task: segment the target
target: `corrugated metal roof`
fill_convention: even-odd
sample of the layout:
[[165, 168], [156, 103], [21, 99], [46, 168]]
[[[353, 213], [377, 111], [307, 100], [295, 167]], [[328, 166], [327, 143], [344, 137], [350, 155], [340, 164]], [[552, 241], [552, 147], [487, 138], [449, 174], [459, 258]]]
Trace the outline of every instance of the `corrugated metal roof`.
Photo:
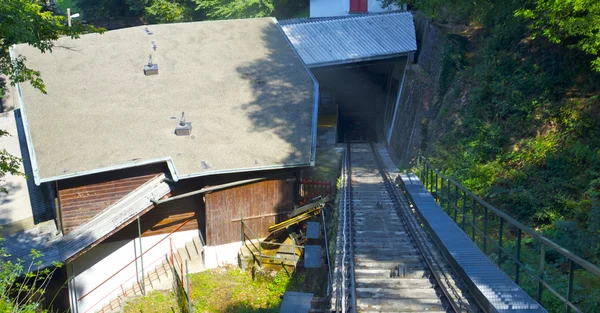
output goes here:
[[304, 62], [310, 67], [314, 67], [349, 63], [393, 57], [416, 51], [417, 50], [415, 29], [412, 14], [408, 12], [399, 12], [387, 14], [373, 14], [341, 18], [311, 20], [287, 21], [281, 23], [282, 29]]

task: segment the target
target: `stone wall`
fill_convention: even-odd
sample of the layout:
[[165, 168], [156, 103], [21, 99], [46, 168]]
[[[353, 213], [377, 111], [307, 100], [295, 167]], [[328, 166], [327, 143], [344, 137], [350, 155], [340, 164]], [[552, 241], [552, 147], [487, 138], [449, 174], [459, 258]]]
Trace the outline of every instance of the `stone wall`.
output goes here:
[[438, 109], [439, 79], [441, 71], [441, 54], [446, 38], [447, 30], [442, 26], [437, 25], [424, 18], [415, 16], [418, 51], [413, 62], [409, 62], [399, 105], [396, 115], [394, 130], [392, 134], [389, 146], [389, 151], [398, 162], [406, 164], [417, 155], [425, 140], [424, 136], [427, 132], [427, 122], [436, 116]]

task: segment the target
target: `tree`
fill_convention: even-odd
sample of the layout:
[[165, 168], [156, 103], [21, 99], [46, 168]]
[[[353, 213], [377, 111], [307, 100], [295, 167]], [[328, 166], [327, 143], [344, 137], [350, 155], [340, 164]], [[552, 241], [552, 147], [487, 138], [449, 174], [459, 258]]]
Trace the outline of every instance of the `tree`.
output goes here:
[[562, 1], [548, 0], [535, 0], [535, 7], [521, 9], [516, 11], [515, 15], [532, 21], [530, 28], [533, 32], [534, 37], [540, 35], [545, 37], [554, 43], [566, 43], [570, 48], [575, 48], [595, 57], [591, 64], [592, 69], [597, 72], [600, 72], [600, 1], [596, 0], [566, 0]]
[[46, 313], [48, 310], [40, 308], [40, 302], [44, 297], [48, 285], [53, 275], [58, 268], [63, 266], [59, 263], [53, 263], [52, 268], [41, 268], [41, 263], [40, 259], [44, 256], [39, 251], [33, 250], [30, 252], [31, 262], [25, 263], [22, 259], [15, 262], [6, 259], [10, 256], [2, 246], [3, 238], [0, 238], [0, 312], [21, 313]]
[[228, 19], [253, 18], [271, 16], [275, 8], [273, 0], [201, 0], [198, 7], [206, 11], [206, 16], [210, 19]]
[[[0, 0], [0, 73], [9, 78], [12, 85], [29, 81], [31, 85], [40, 91], [46, 93], [45, 87], [38, 71], [27, 67], [25, 57], [21, 55], [15, 55], [13, 60], [8, 49], [15, 44], [28, 44], [38, 49], [42, 52], [51, 52], [54, 46], [53, 41], [64, 35], [74, 38], [85, 32], [101, 32], [102, 30], [76, 22], [70, 27], [66, 26], [66, 17], [57, 15], [40, 0]], [[19, 174], [19, 167], [20, 159], [13, 156], [2, 149], [0, 153], [0, 180], [7, 174]], [[5, 93], [6, 87], [5, 82], [0, 77], [0, 100]], [[0, 130], [0, 137], [9, 135], [6, 131]], [[0, 191], [6, 191], [3, 187]]]
[[192, 20], [192, 15], [197, 4], [192, 1], [181, 1], [181, 2], [165, 0], [154, 0], [148, 1], [147, 5], [144, 9], [144, 20], [151, 23], [167, 23], [186, 22]]
[[54, 41], [61, 36], [69, 36], [76, 39], [84, 32], [102, 32], [102, 30], [74, 21], [73, 27], [68, 27], [64, 16], [57, 15], [40, 0], [1, 0], [0, 5], [0, 73], [8, 76], [12, 84], [29, 81], [34, 87], [44, 93], [46, 92], [39, 72], [29, 68], [25, 64], [26, 58], [18, 54], [13, 61], [9, 53], [9, 47], [15, 44], [27, 44], [39, 49], [42, 53], [51, 52], [54, 47]]

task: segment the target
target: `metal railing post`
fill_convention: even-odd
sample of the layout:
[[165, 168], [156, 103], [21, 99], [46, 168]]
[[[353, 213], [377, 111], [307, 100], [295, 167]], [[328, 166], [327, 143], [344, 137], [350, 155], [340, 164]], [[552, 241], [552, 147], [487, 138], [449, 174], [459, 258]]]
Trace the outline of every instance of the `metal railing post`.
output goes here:
[[428, 180], [429, 172], [429, 168], [427, 164], [424, 165], [425, 169], [424, 180], [423, 180], [426, 190], [428, 190]]
[[437, 172], [434, 172], [435, 176], [435, 194], [436, 200], [440, 201], [439, 200], [438, 187], [438, 176]]
[[499, 238], [498, 245], [499, 243], [498, 253], [498, 266], [501, 267], [502, 252], [503, 242], [503, 232], [504, 220], [501, 216], [500, 218], [499, 233]]
[[463, 191], [463, 196], [462, 211], [461, 209], [462, 214], [461, 229], [462, 227], [463, 231], [466, 231], [465, 224], [465, 218], [467, 206], [466, 204], [467, 202], [467, 196], [466, 192]]
[[241, 241], [243, 246], [245, 241], [244, 226], [244, 222], [242, 217], [241, 219]]
[[192, 308], [191, 291], [191, 285], [189, 277], [189, 274], [188, 261], [186, 258], [185, 262], [186, 278], [187, 288], [188, 312], [191, 313], [193, 312]]
[[517, 262], [515, 262], [516, 271], [515, 276], [515, 282], [517, 285], [519, 284], [520, 268], [519, 262], [522, 260], [520, 259], [521, 251], [522, 231], [519, 227], [517, 235], [517, 247], [516, 256]]
[[141, 228], [140, 217], [137, 218], [138, 232], [139, 237], [140, 255], [140, 262], [142, 278], [142, 285], [141, 283], [142, 289], [142, 294], [146, 295], [145, 288], [145, 278], [144, 271], [143, 258], [143, 254], [141, 232]]
[[487, 239], [488, 221], [488, 208], [484, 206], [484, 218], [483, 237], [483, 248], [484, 254], [487, 254]]
[[538, 274], [539, 282], [538, 280], [537, 298], [537, 302], [541, 304], [542, 303], [543, 289], [543, 279], [544, 275], [545, 259], [545, 247], [543, 243], [541, 243], [540, 246], [540, 264]]
[[447, 210], [446, 210], [448, 215], [450, 216], [451, 198], [451, 187], [450, 180], [448, 177], [447, 184]]
[[472, 215], [471, 219], [472, 233], [472, 241], [476, 243], [475, 239], [476, 237], [476, 212], [475, 214], [476, 205], [477, 205], [474, 198], [471, 198], [472, 202], [471, 203], [471, 211]]
[[572, 299], [573, 289], [574, 277], [574, 273], [575, 265], [572, 259], [570, 259], [569, 262], [569, 269], [568, 284], [567, 299], [566, 308], [566, 312], [569, 313], [571, 312], [571, 308], [569, 304], [571, 303]]
[[439, 196], [440, 201], [439, 199], [440, 207], [444, 208], [443, 207], [443, 200], [444, 196], [443, 198], [444, 186], [444, 178], [442, 175], [441, 180], [441, 192]]
[[259, 254], [259, 265], [262, 269], [262, 261], [263, 263], [262, 256], [262, 246], [260, 240], [258, 240]]
[[455, 190], [454, 209], [454, 220], [456, 223], [457, 217], [457, 210], [459, 198], [459, 194], [458, 187], [455, 183], [455, 186], [454, 184]]

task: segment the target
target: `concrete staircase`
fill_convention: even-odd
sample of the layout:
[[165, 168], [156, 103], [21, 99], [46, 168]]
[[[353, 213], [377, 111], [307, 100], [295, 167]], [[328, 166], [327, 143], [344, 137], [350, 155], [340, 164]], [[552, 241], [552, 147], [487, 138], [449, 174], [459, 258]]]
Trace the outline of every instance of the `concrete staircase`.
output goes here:
[[[205, 271], [203, 252], [203, 246], [202, 242], [198, 236], [194, 236], [191, 241], [185, 243], [185, 246], [176, 250], [172, 256], [168, 255], [155, 267], [145, 272], [144, 285], [146, 294], [152, 291], [159, 290], [167, 290], [172, 289], [174, 279], [171, 267], [174, 266], [178, 273], [185, 275], [185, 265], [186, 259], [188, 264], [188, 273], [195, 273]], [[145, 295], [142, 291], [142, 282], [140, 279], [139, 283], [136, 281], [127, 286], [121, 286], [121, 294], [106, 304], [100, 309], [96, 310], [97, 313], [115, 313], [122, 312], [127, 300]]]

